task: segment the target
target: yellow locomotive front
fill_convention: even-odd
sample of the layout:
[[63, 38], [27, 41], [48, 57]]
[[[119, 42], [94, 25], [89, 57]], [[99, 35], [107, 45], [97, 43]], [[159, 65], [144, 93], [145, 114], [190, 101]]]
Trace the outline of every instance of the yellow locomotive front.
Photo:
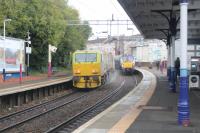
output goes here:
[[92, 51], [76, 51], [73, 55], [73, 86], [77, 88], [95, 88], [101, 85], [101, 56], [100, 52]]
[[134, 72], [135, 68], [135, 61], [133, 56], [128, 55], [124, 55], [123, 57], [122, 55], [120, 62], [121, 62], [120, 65], [121, 63], [121, 68], [123, 73], [127, 73], [128, 75], [128, 73], [132, 74]]

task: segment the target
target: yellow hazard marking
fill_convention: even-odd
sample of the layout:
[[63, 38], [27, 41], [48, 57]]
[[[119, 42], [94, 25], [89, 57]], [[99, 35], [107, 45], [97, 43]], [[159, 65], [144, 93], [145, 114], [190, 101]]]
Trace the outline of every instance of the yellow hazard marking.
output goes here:
[[132, 107], [131, 107], [130, 111], [115, 124], [108, 132], [109, 133], [122, 133], [126, 132], [126, 131], [130, 126], [134, 122], [141, 112], [142, 110], [142, 108], [138, 108], [138, 106], [142, 105], [146, 105], [148, 101], [149, 101], [155, 90], [156, 86], [156, 79], [153, 79], [152, 83], [151, 81], [151, 85], [150, 87], [145, 93], [141, 99]]

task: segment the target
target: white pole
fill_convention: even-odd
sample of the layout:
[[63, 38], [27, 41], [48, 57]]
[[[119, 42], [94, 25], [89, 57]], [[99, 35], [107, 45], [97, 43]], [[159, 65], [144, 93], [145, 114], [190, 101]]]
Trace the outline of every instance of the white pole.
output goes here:
[[175, 84], [176, 78], [176, 77], [175, 73], [176, 75], [175, 70], [175, 36], [172, 36], [171, 39], [171, 50], [170, 48], [171, 54], [171, 75], [170, 73], [171, 77], [170, 80], [171, 81], [170, 85], [171, 91], [176, 92], [176, 82]]
[[[29, 62], [30, 58], [29, 60], [30, 57], [29, 56], [30, 52], [29, 54], [30, 51], [27, 53], [27, 76], [29, 76], [29, 70], [30, 62], [29, 64], [30, 60]], [[28, 44], [28, 49], [30, 50], [30, 46], [29, 48], [30, 44], [30, 32], [29, 31], [27, 32], [28, 36], [27, 38]], [[25, 44], [25, 46], [26, 46], [26, 45]]]
[[174, 68], [175, 66], [175, 36], [172, 36], [171, 39], [172, 40], [171, 45], [171, 67]]
[[4, 41], [6, 36], [5, 33], [6, 22], [8, 21], [11, 21], [11, 19], [4, 19]]
[[181, 30], [180, 39], [181, 37], [181, 47], [182, 45], [181, 52], [181, 59], [182, 59], [180, 63], [181, 64], [181, 68], [187, 69], [187, 34], [188, 30], [187, 25], [187, 4], [185, 3], [183, 4], [181, 4], [181, 10], [182, 8], [181, 13], [181, 19], [182, 17], [181, 22], [181, 27], [183, 27], [179, 30]]
[[4, 44], [3, 51], [4, 49], [3, 56], [3, 61], [4, 61], [3, 65], [3, 69], [7, 68], [6, 67], [6, 46], [5, 46], [7, 41], [5, 40], [4, 39]]
[[170, 61], [170, 46], [167, 46], [167, 56], [168, 56], [167, 61], [167, 63], [168, 61], [167, 66], [169, 70], [171, 66]]
[[50, 48], [51, 50], [51, 45], [48, 45], [48, 62], [51, 63], [51, 51]]
[[5, 56], [6, 52], [5, 53], [6, 47], [5, 49], [6, 45], [5, 47], [6, 40], [5, 35], [5, 25], [6, 21], [4, 19], [4, 41], [3, 54], [3, 73], [2, 71], [3, 75], [3, 81], [5, 81], [5, 77], [6, 69], [5, 71], [6, 65], [6, 54]]
[[167, 72], [168, 76], [167, 74], [169, 83], [171, 80], [171, 61], [170, 56], [171, 58], [170, 54], [171, 56], [170, 45], [168, 45], [167, 47], [168, 51], [167, 49], [168, 53], [168, 58], [167, 62], [168, 60], [167, 66], [167, 70], [168, 68]]
[[23, 59], [23, 55], [22, 50], [24, 46], [22, 45], [24, 44], [21, 44], [20, 51], [20, 83], [22, 83], [22, 69]]
[[4, 20], [4, 41], [5, 39], [5, 26], [6, 20]]
[[48, 45], [48, 77], [52, 76], [51, 75], [51, 45]]
[[188, 0], [180, 0], [180, 33], [181, 47], [181, 51], [180, 68], [180, 91], [178, 103], [178, 120], [179, 124], [183, 125], [184, 126], [188, 126], [190, 122], [190, 116], [189, 103], [188, 86], [188, 78], [187, 61], [187, 43], [188, 35], [187, 37], [188, 27]]

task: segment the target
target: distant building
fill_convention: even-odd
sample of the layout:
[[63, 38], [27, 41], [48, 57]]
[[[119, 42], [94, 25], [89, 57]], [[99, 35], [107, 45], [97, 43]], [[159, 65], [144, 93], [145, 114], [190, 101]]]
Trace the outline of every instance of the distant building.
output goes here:
[[103, 38], [99, 38], [95, 40], [91, 40], [87, 42], [86, 49], [91, 50], [97, 50], [106, 51], [113, 54], [114, 56], [115, 54], [115, 44], [116, 46], [115, 42], [117, 42], [113, 39]]
[[167, 50], [166, 45], [163, 41], [156, 39], [145, 39], [140, 35], [135, 35], [133, 36], [123, 36], [107, 38], [99, 38], [95, 40], [88, 41], [87, 45], [87, 49], [92, 49], [105, 50], [111, 52], [116, 55], [130, 54], [135, 56], [138, 63], [139, 62], [153, 62], [159, 60], [167, 59]]

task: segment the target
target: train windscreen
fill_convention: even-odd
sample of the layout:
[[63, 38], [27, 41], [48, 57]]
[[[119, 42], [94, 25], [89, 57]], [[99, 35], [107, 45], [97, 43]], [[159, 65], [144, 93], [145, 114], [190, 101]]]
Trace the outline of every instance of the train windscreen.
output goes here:
[[124, 61], [134, 61], [134, 57], [132, 56], [123, 56], [122, 59]]
[[77, 53], [75, 56], [75, 62], [96, 62], [97, 60], [97, 54], [95, 53]]

